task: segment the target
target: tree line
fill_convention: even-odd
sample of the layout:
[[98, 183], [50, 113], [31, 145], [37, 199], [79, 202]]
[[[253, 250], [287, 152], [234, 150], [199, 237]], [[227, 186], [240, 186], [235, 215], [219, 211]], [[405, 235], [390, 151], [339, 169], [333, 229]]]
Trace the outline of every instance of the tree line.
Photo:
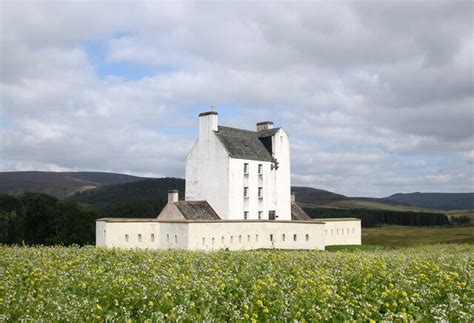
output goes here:
[[59, 201], [57, 198], [41, 193], [25, 193], [18, 197], [4, 194], [0, 195], [0, 243], [7, 244], [26, 244], [30, 245], [35, 244], [51, 245], [58, 244], [66, 245], [77, 244], [82, 245], [95, 243], [95, 219], [99, 216], [97, 212], [76, 203]]
[[449, 219], [445, 214], [439, 213], [433, 213], [409, 211], [396, 211], [373, 209], [349, 209], [327, 208], [303, 208], [310, 217], [315, 219], [320, 218], [344, 218], [353, 217], [361, 219], [361, 225], [364, 227], [372, 227], [387, 224], [410, 226], [434, 226], [447, 225], [451, 224]]

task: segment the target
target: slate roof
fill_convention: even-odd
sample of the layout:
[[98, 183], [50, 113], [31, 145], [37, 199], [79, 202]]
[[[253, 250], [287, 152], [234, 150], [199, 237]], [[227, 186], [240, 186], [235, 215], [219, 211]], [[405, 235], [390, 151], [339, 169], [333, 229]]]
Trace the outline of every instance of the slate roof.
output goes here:
[[222, 126], [218, 126], [218, 131], [214, 132], [232, 158], [245, 159], [253, 160], [275, 162], [270, 152], [265, 147], [259, 138], [259, 132], [252, 131]]
[[311, 219], [307, 214], [299, 205], [295, 203], [291, 203], [291, 216], [292, 220], [299, 220], [304, 221], [311, 220]]
[[175, 202], [175, 204], [186, 220], [220, 220], [220, 218], [210, 205], [209, 205], [207, 201], [178, 201], [180, 202]]
[[274, 128], [270, 129], [267, 129], [258, 131], [257, 134], [258, 138], [270, 137], [276, 134], [281, 128]]

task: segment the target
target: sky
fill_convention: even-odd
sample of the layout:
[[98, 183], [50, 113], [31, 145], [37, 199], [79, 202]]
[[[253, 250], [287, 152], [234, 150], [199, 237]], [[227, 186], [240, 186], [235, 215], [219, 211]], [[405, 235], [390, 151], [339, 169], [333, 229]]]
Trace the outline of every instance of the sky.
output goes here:
[[352, 196], [384, 197], [399, 192], [473, 192], [474, 186], [474, 1], [409, 1], [243, 2], [19, 1], [2, 0], [0, 4], [0, 171], [42, 170], [47, 171], [103, 171], [155, 177], [184, 177], [186, 156], [198, 134], [198, 113], [217, 107], [220, 124], [254, 130], [258, 121], [271, 120], [286, 130], [291, 140], [292, 185], [309, 186]]

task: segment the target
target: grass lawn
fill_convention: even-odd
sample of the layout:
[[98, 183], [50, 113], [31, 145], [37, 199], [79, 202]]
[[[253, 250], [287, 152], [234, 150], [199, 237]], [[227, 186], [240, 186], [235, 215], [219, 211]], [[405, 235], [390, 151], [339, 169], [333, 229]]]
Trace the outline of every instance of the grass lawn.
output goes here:
[[371, 245], [391, 247], [404, 247], [422, 245], [457, 243], [465, 243], [474, 244], [474, 227], [413, 227], [391, 226], [385, 226], [387, 227], [369, 228], [364, 228], [362, 231], [362, 241], [363, 245]]

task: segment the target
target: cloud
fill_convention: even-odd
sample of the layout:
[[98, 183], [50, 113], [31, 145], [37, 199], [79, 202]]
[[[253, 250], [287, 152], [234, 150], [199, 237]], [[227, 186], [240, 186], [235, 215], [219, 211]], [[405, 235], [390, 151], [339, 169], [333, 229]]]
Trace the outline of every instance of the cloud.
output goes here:
[[184, 176], [184, 159], [197, 134], [197, 113], [214, 104], [218, 107], [221, 123], [252, 129], [257, 121], [272, 119], [287, 130], [292, 140], [292, 184], [313, 186], [351, 195], [385, 196], [400, 191], [472, 191], [474, 185], [472, 159], [474, 149], [473, 4], [469, 1], [445, 1], [373, 4], [369, 2], [295, 3], [246, 3], [64, 2], [2, 2], [0, 47], [1, 81], [1, 170], [40, 169], [102, 170], [153, 176]]

